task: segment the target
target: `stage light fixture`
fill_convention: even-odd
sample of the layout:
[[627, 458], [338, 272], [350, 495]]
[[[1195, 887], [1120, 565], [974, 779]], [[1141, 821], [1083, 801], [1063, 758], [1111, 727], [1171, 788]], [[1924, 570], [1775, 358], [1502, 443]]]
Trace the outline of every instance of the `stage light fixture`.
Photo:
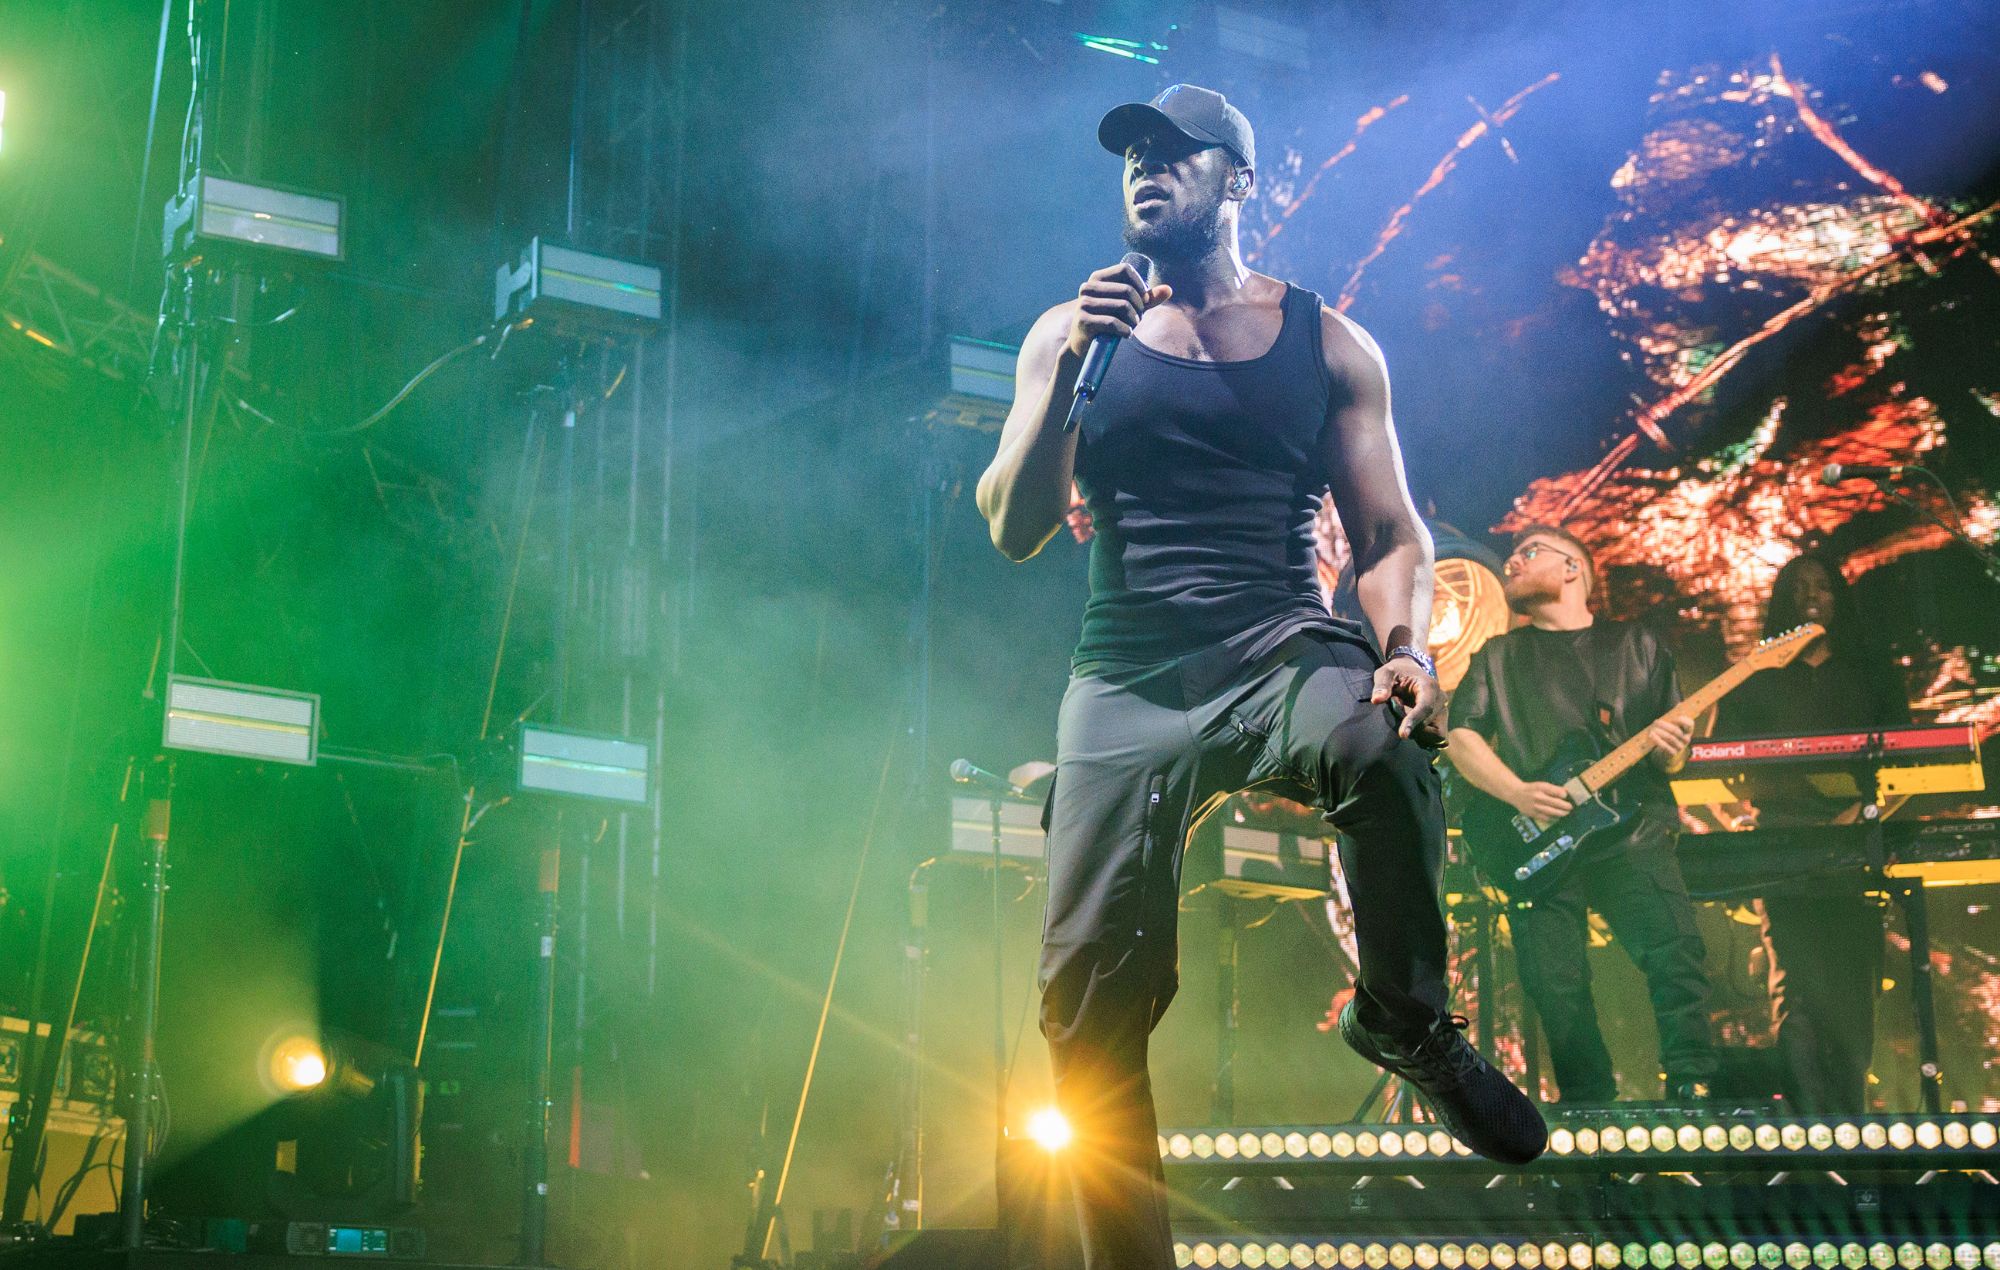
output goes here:
[[1053, 1153], [1067, 1148], [1073, 1140], [1073, 1130], [1068, 1120], [1057, 1107], [1043, 1107], [1031, 1114], [1027, 1121], [1026, 1128], [1028, 1136], [1046, 1151]]
[[316, 765], [318, 695], [175, 675], [169, 681], [163, 743], [168, 748], [220, 754], [307, 766]]
[[1010, 404], [1013, 400], [1018, 349], [1009, 345], [962, 336], [952, 336], [949, 340], [949, 384], [951, 393], [957, 396]]
[[326, 1056], [316, 1040], [306, 1036], [291, 1036], [280, 1041], [273, 1047], [265, 1065], [264, 1074], [270, 1086], [281, 1093], [297, 1093], [318, 1087], [325, 1082], [328, 1072]]
[[1805, 1242], [1660, 1240], [1647, 1244], [1533, 1242], [1505, 1240], [1434, 1245], [1395, 1238], [1380, 1241], [1275, 1239], [1247, 1235], [1240, 1237], [1176, 1242], [1173, 1250], [1178, 1267], [1283, 1267], [1355, 1270], [1461, 1269], [1595, 1270], [1847, 1270], [2000, 1270], [2000, 1244], [1887, 1242], [1862, 1240]]
[[[2000, 1133], [1991, 1117], [1954, 1116], [1912, 1121], [1889, 1117], [1836, 1123], [1816, 1120], [1764, 1121], [1755, 1125], [1700, 1120], [1681, 1122], [1566, 1123], [1552, 1126], [1549, 1154], [1553, 1159], [1583, 1160], [1629, 1154], [1663, 1162], [1696, 1156], [1690, 1164], [1725, 1154], [1810, 1155], [1882, 1153], [1913, 1150], [1939, 1154], [1991, 1149]], [[1188, 1131], [1161, 1135], [1157, 1141], [1163, 1160], [1193, 1166], [1219, 1159], [1264, 1167], [1283, 1163], [1371, 1158], [1470, 1158], [1470, 1149], [1442, 1130], [1401, 1129], [1383, 1124], [1316, 1128], [1310, 1126], [1217, 1130], [1212, 1135]]]
[[184, 260], [197, 255], [244, 249], [274, 249], [329, 261], [344, 259], [344, 204], [339, 197], [261, 185], [197, 170], [177, 196], [166, 205], [162, 245], [169, 260]]
[[619, 259], [549, 242], [538, 236], [529, 241], [514, 266], [500, 265], [495, 274], [494, 321], [549, 320], [562, 328], [607, 333], [628, 333], [655, 325], [662, 317], [663, 271], [660, 266]]
[[524, 726], [521, 730], [518, 784], [524, 789], [644, 805], [649, 799], [650, 750], [643, 742]]

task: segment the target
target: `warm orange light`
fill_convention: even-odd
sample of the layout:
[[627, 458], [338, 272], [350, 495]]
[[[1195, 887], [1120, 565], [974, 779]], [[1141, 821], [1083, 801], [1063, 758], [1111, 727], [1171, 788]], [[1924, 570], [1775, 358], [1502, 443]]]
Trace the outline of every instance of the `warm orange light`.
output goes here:
[[1028, 1119], [1026, 1125], [1027, 1135], [1047, 1152], [1058, 1152], [1069, 1146], [1073, 1139], [1073, 1130], [1066, 1118], [1056, 1107], [1045, 1107], [1034, 1112]]
[[327, 1076], [327, 1062], [324, 1054], [316, 1042], [300, 1035], [282, 1041], [272, 1051], [268, 1069], [271, 1080], [278, 1088], [290, 1092], [298, 1092], [314, 1088], [323, 1083]]

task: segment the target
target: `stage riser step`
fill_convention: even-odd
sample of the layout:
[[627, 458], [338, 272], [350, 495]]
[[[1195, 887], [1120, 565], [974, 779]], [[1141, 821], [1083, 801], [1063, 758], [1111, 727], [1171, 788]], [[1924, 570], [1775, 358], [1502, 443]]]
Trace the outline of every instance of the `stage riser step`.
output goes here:
[[1648, 1178], [1644, 1184], [1587, 1182], [1564, 1185], [1548, 1180], [1487, 1188], [1474, 1185], [1434, 1185], [1416, 1188], [1398, 1179], [1379, 1179], [1367, 1186], [1328, 1182], [1282, 1188], [1269, 1179], [1248, 1179], [1234, 1187], [1209, 1186], [1174, 1193], [1175, 1230], [1221, 1234], [1262, 1229], [1330, 1236], [1386, 1230], [1529, 1235], [1557, 1226], [1573, 1226], [1651, 1240], [1733, 1241], [1755, 1236], [1784, 1239], [1805, 1235], [1959, 1241], [2000, 1237], [2000, 1186], [1975, 1175], [1940, 1176], [1926, 1183], [1833, 1181], [1691, 1185], [1683, 1178]]

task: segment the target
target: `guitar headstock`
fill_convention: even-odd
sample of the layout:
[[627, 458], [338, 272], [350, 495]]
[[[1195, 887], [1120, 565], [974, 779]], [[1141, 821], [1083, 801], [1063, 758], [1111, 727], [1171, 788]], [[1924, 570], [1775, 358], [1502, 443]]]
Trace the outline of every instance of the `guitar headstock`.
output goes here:
[[1759, 670], [1781, 667], [1790, 663], [1805, 647], [1825, 633], [1824, 627], [1815, 623], [1805, 623], [1790, 630], [1763, 640], [1748, 655], [1744, 660]]

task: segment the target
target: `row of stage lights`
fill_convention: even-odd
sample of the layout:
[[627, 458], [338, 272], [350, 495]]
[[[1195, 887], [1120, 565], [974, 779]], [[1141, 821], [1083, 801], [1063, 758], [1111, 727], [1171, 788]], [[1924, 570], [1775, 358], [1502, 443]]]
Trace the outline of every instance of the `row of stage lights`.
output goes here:
[[[1991, 1150], [2000, 1142], [2000, 1126], [1985, 1118], [1870, 1119], [1838, 1122], [1793, 1120], [1611, 1124], [1558, 1127], [1551, 1132], [1549, 1151], [1556, 1156], [1573, 1157], [1679, 1153], [1688, 1155], [1850, 1153]], [[1160, 1152], [1167, 1161], [1293, 1161], [1368, 1158], [1442, 1159], [1472, 1155], [1466, 1147], [1442, 1129], [1381, 1127], [1175, 1133], [1158, 1138]]]
[[1855, 1241], [1787, 1242], [1772, 1241], [1615, 1243], [1508, 1241], [1418, 1242], [1201, 1240], [1175, 1242], [1177, 1267], [1314, 1270], [1460, 1269], [1531, 1270], [1850, 1270], [2000, 1270], [2000, 1243]]

